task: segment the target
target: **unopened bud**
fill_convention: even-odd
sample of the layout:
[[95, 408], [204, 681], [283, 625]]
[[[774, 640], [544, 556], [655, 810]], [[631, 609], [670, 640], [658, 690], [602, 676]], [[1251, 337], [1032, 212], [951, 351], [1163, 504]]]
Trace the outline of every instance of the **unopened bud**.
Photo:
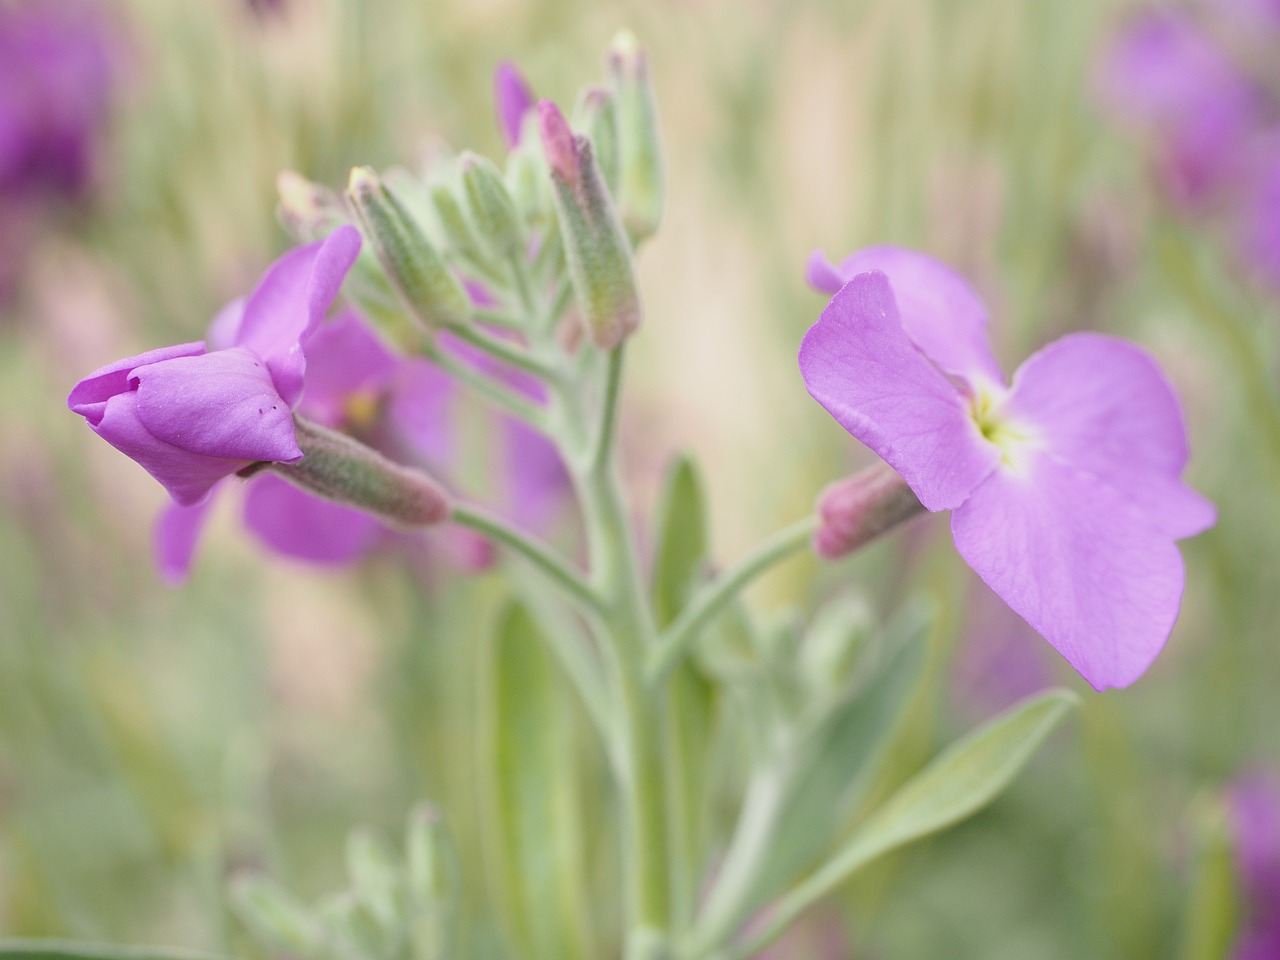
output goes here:
[[857, 666], [875, 631], [875, 618], [870, 604], [861, 596], [841, 596], [825, 604], [817, 610], [805, 635], [799, 656], [799, 670], [810, 690], [817, 693], [840, 692], [855, 674]]
[[542, 226], [550, 219], [552, 204], [547, 181], [547, 168], [540, 149], [536, 150], [528, 145], [522, 145], [520, 149], [514, 150], [509, 154], [505, 178], [509, 192], [526, 223], [532, 226]]
[[406, 883], [410, 913], [409, 927], [414, 956], [434, 960], [448, 956], [448, 933], [456, 906], [459, 881], [459, 867], [454, 849], [440, 815], [433, 807], [423, 805], [410, 812], [406, 836]]
[[665, 200], [663, 160], [655, 96], [649, 74], [647, 55], [629, 30], [617, 35], [608, 49], [606, 62], [617, 100], [619, 177], [618, 202], [621, 217], [633, 241], [638, 242], [654, 233], [660, 223]]
[[469, 211], [482, 241], [495, 258], [504, 259], [522, 247], [523, 239], [518, 212], [499, 171], [488, 159], [469, 153], [464, 153], [460, 160], [462, 183]]
[[559, 109], [548, 100], [538, 104], [541, 137], [551, 173], [553, 192], [565, 257], [586, 334], [601, 349], [613, 349], [640, 325], [641, 309], [632, 268], [632, 252], [587, 138], [574, 136]]
[[399, 902], [400, 875], [398, 869], [385, 845], [368, 829], [359, 829], [349, 834], [346, 848], [348, 872], [354, 896], [360, 901], [381, 929], [392, 934], [404, 925]]
[[400, 200], [382, 184], [371, 168], [353, 168], [348, 189], [348, 196], [389, 278], [413, 314], [430, 329], [465, 323], [471, 317], [471, 303], [461, 283], [428, 240], [423, 229]]
[[854, 551], [893, 527], [926, 510], [903, 479], [891, 468], [884, 464], [879, 464], [830, 485], [820, 494], [817, 504], [819, 527], [813, 538], [813, 549], [822, 558], [832, 560]]
[[277, 176], [277, 188], [280, 201], [278, 209], [279, 220], [286, 231], [296, 240], [303, 243], [309, 243], [322, 239], [339, 226], [351, 222], [338, 194], [324, 186], [313, 182], [293, 171], [285, 170]]
[[267, 467], [297, 486], [321, 497], [369, 512], [390, 525], [411, 530], [445, 522], [451, 510], [447, 493], [434, 479], [422, 472], [393, 462], [351, 437], [294, 416], [297, 441], [305, 456], [296, 463], [271, 463]]
[[582, 91], [574, 110], [574, 129], [591, 141], [598, 166], [611, 193], [616, 199], [619, 184], [618, 127], [615, 98], [611, 92], [601, 87], [588, 87]]
[[499, 127], [508, 148], [513, 148], [520, 143], [524, 117], [533, 108], [534, 98], [526, 81], [514, 64], [504, 61], [498, 65], [494, 75], [494, 99]]

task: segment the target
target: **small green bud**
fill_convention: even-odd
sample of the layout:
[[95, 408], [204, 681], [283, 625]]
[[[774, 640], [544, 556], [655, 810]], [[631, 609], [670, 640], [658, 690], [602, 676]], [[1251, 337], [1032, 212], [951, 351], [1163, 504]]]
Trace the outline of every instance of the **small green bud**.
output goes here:
[[304, 454], [303, 459], [295, 463], [273, 462], [265, 466], [297, 486], [324, 498], [369, 512], [391, 525], [407, 529], [415, 529], [442, 523], [448, 518], [451, 509], [448, 495], [435, 480], [423, 472], [394, 463], [353, 438], [294, 416], [297, 441]]
[[588, 87], [582, 91], [575, 107], [573, 128], [591, 141], [595, 158], [605, 182], [613, 196], [617, 198], [619, 186], [618, 125], [615, 97], [609, 90], [599, 87]]
[[566, 262], [586, 334], [599, 348], [612, 349], [638, 328], [641, 320], [641, 308], [633, 273], [631, 248], [593, 155], [591, 143], [584, 137], [575, 137], [555, 104], [544, 100], [538, 106], [541, 139], [550, 170], [554, 197]]
[[459, 869], [456, 854], [440, 815], [432, 806], [423, 805], [414, 809], [409, 816], [406, 834], [406, 882], [410, 916], [409, 928], [415, 956], [428, 960], [437, 960], [448, 955], [449, 934], [458, 895]]
[[400, 875], [390, 853], [372, 832], [366, 829], [358, 829], [349, 835], [346, 849], [348, 871], [352, 886], [352, 892], [380, 927], [390, 935], [403, 927], [403, 913], [399, 899]]
[[605, 57], [617, 102], [619, 171], [618, 204], [621, 217], [633, 241], [637, 243], [655, 233], [661, 219], [665, 200], [663, 157], [655, 97], [649, 74], [647, 55], [630, 31], [623, 31], [614, 38]]
[[339, 226], [352, 221], [337, 194], [326, 187], [308, 180], [294, 171], [284, 170], [277, 176], [277, 187], [279, 198], [278, 217], [285, 230], [296, 240], [302, 243], [309, 243], [322, 239]]
[[472, 221], [476, 225], [479, 236], [495, 259], [504, 259], [522, 249], [523, 237], [518, 212], [500, 173], [494, 164], [486, 158], [467, 152], [459, 160], [463, 189]]
[[404, 940], [401, 930], [390, 931], [381, 926], [371, 914], [366, 904], [351, 892], [344, 891], [324, 898], [318, 904], [318, 913], [325, 927], [324, 956], [335, 956], [350, 960], [382, 960], [401, 954]]
[[365, 167], [352, 169], [348, 190], [348, 196], [388, 276], [414, 315], [429, 329], [462, 324], [470, 320], [472, 305], [461, 283], [428, 240], [423, 229], [400, 200], [384, 186], [372, 169]]
[[430, 187], [430, 197], [435, 213], [450, 247], [462, 256], [475, 257], [479, 255], [479, 241], [474, 228], [453, 190], [444, 183], [436, 183]]
[[799, 673], [811, 693], [819, 695], [833, 694], [839, 696], [849, 685], [875, 631], [875, 619], [870, 605], [860, 596], [842, 596], [826, 603], [816, 611], [799, 652]]
[[307, 955], [316, 953], [323, 942], [321, 925], [308, 908], [272, 880], [258, 876], [241, 876], [232, 885], [230, 899], [235, 912], [256, 937], [268, 944], [295, 954]]

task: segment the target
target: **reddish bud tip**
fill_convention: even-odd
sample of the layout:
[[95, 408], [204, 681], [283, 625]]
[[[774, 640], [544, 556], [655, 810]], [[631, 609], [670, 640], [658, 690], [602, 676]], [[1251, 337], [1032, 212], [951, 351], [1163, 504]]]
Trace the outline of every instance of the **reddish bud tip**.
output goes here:
[[578, 150], [574, 135], [560, 109], [551, 100], [542, 100], [537, 104], [539, 131], [547, 161], [552, 170], [570, 184], [576, 184], [580, 178], [580, 170]]
[[829, 485], [820, 495], [816, 507], [820, 523], [813, 539], [813, 549], [822, 559], [833, 560], [851, 553], [893, 527], [926, 510], [900, 476], [886, 464], [879, 464]]

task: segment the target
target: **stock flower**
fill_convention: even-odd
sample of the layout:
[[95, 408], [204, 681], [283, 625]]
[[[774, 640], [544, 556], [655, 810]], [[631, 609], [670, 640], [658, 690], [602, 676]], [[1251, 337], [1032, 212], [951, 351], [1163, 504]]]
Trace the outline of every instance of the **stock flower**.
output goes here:
[[1026, 360], [1007, 387], [986, 338], [987, 311], [963, 277], [928, 256], [892, 247], [872, 247], [855, 254], [835, 268], [818, 254], [810, 261], [809, 281], [835, 296], [803, 340], [798, 361], [809, 392], [842, 426], [895, 469], [928, 511], [952, 510], [951, 527], [957, 549], [971, 567], [1096, 689], [1127, 685], [1141, 675], [1165, 643], [1177, 614], [1185, 578], [1175, 540], [1206, 530], [1214, 521], [1214, 507], [1179, 479], [1189, 453], [1177, 397], [1152, 358], [1133, 343], [1087, 332], [1063, 337]]
[[359, 232], [343, 226], [323, 241], [291, 251], [273, 263], [247, 300], [232, 302], [214, 321], [209, 344], [197, 342], [162, 348], [104, 366], [79, 382], [69, 394], [68, 405], [98, 434], [153, 475], [181, 506], [200, 504], [218, 481], [258, 461], [297, 462], [301, 457], [291, 413], [302, 397], [306, 358], [303, 345], [330, 307], [360, 248]]

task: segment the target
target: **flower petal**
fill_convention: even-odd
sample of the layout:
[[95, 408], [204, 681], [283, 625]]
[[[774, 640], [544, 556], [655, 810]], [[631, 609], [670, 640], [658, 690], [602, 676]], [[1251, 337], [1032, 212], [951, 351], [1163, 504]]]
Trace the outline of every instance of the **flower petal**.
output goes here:
[[133, 369], [160, 361], [181, 357], [199, 356], [205, 352], [205, 345], [201, 341], [154, 349], [144, 354], [122, 359], [100, 368], [77, 383], [68, 396], [68, 408], [89, 420], [90, 424], [96, 426], [104, 414], [107, 401], [114, 396], [132, 390], [129, 381]]
[[361, 242], [359, 231], [349, 225], [342, 225], [322, 241], [292, 250], [281, 257], [270, 267], [246, 302], [236, 345], [253, 351], [265, 360], [281, 396], [291, 408], [295, 407], [302, 392], [305, 358], [301, 346], [331, 306], [348, 271], [359, 253]]
[[137, 407], [138, 392], [126, 392], [107, 400], [98, 424], [90, 424], [97, 434], [140, 465], [163, 485], [176, 502], [184, 506], [194, 505], [203, 500], [218, 481], [248, 465], [250, 460], [204, 456], [157, 438], [141, 422]]
[[347, 310], [331, 321], [321, 324], [307, 340], [305, 346], [307, 359], [305, 408], [309, 416], [327, 422], [335, 422], [348, 400], [361, 392], [380, 392], [387, 384], [401, 362], [379, 339], [359, 315]]
[[132, 377], [137, 383], [137, 415], [147, 430], [159, 440], [195, 454], [236, 460], [296, 461], [301, 458], [290, 408], [276, 392], [264, 362], [242, 347], [191, 357], [178, 357], [134, 369]]
[[262, 543], [275, 552], [291, 558], [313, 563], [338, 565], [356, 562], [367, 554], [389, 531], [372, 517], [356, 509], [313, 496], [270, 473], [263, 473], [253, 478], [247, 485], [244, 502], [244, 522]]
[[1142, 513], [1100, 480], [1051, 456], [1030, 456], [1023, 472], [996, 470], [952, 515], [951, 527], [957, 548], [966, 561], [1011, 608], [1023, 617], [1096, 689], [1128, 686], [1144, 672], [1166, 642], [1178, 612], [1184, 581], [1183, 561], [1171, 538], [1154, 528]]
[[837, 272], [846, 279], [874, 270], [884, 273], [889, 279], [903, 327], [922, 352], [945, 373], [971, 381], [982, 379], [994, 384], [1003, 384], [1003, 376], [987, 342], [987, 311], [965, 277], [937, 260], [919, 252], [888, 245], [865, 247], [847, 257], [840, 265]]
[[157, 519], [154, 531], [154, 545], [156, 561], [164, 580], [171, 586], [181, 585], [188, 577], [197, 544], [216, 496], [211, 494], [195, 505], [182, 506], [175, 503], [167, 506]]
[[236, 345], [243, 321], [246, 298], [240, 297], [226, 304], [215, 316], [210, 323], [207, 333], [206, 341], [210, 350], [219, 350], [228, 349]]
[[983, 438], [968, 412], [966, 399], [921, 353], [904, 333], [888, 279], [881, 272], [855, 276], [836, 294], [803, 340], [798, 361], [810, 394], [853, 436], [864, 443], [898, 471], [929, 511], [958, 507], [995, 467], [1000, 457], [998, 449]]
[[830, 261], [822, 251], [814, 251], [809, 257], [806, 267], [806, 282], [817, 291], [830, 294], [836, 293], [847, 279]]
[[498, 65], [494, 75], [494, 92], [496, 112], [500, 130], [509, 149], [518, 145], [525, 115], [532, 110], [535, 100], [526, 81], [514, 64], [504, 61]]
[[1017, 372], [1007, 406], [1010, 413], [1038, 428], [1047, 452], [1115, 489], [1156, 528], [1172, 538], [1188, 537], [1213, 525], [1216, 515], [1215, 507], [1179, 479], [1188, 458], [1186, 431], [1177, 397], [1153, 357], [1126, 340], [1089, 333], [1078, 333], [1061, 338], [1027, 359]]

